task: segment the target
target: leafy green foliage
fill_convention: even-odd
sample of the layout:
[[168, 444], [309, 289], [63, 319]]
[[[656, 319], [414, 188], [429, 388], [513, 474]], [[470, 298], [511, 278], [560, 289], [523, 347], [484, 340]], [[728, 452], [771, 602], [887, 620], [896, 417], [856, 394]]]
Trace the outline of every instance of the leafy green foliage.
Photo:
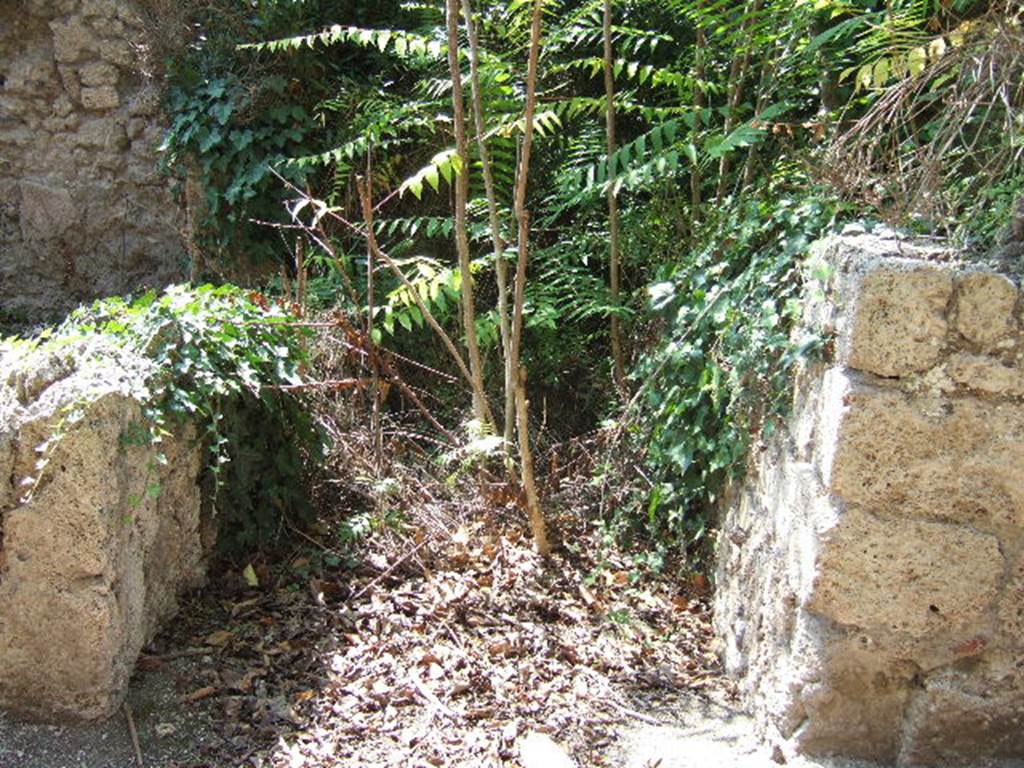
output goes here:
[[227, 550], [264, 543], [277, 534], [283, 519], [305, 520], [311, 511], [304, 493], [307, 462], [319, 453], [320, 439], [301, 400], [280, 388], [303, 384], [300, 368], [305, 359], [302, 332], [290, 327], [291, 315], [259, 296], [231, 286], [190, 288], [174, 285], [161, 294], [150, 292], [134, 300], [111, 298], [74, 311], [61, 325], [19, 343], [27, 349], [56, 349], [89, 337], [102, 337], [153, 362], [148, 380], [134, 383], [144, 404], [145, 425], [125, 437], [129, 441], [157, 446], [169, 431], [187, 424], [194, 425], [208, 452], [207, 469], [220, 524], [222, 546]]
[[268, 97], [281, 97], [288, 84], [284, 78], [276, 77], [264, 80], [262, 92], [255, 97], [230, 77], [211, 79], [191, 89], [176, 87], [170, 93], [169, 103], [174, 119], [161, 148], [169, 165], [192, 166], [204, 193], [197, 241], [210, 253], [230, 262], [232, 254], [244, 253], [256, 263], [274, 259], [279, 245], [266, 242], [262, 227], [251, 220], [282, 221], [284, 211], [271, 191], [279, 186], [271, 168], [280, 168], [297, 184], [306, 175], [301, 168], [283, 163], [290, 155], [302, 152], [311, 126], [311, 116], [302, 105], [284, 101], [262, 108]]
[[432, 39], [402, 30], [382, 29], [371, 29], [335, 24], [320, 32], [241, 46], [244, 49], [273, 52], [296, 51], [304, 47], [329, 46], [345, 42], [376, 49], [382, 52], [389, 51], [400, 57], [426, 57], [439, 60], [446, 52], [448, 48], [438, 39]]
[[[621, 408], [609, 376], [609, 317], [616, 317], [633, 337], [634, 386], [644, 388], [642, 414], [626, 414], [653, 486], [644, 490], [642, 506], [620, 512], [631, 524], [675, 543], [701, 536], [713, 498], [782, 409], [788, 375], [815, 344], [792, 338], [800, 256], [837, 208], [813, 186], [828, 178], [870, 213], [910, 187], [944, 215], [900, 221], [933, 232], [936, 220], [964, 226], [966, 239], [990, 243], [1021, 189], [1019, 45], [986, 55], [987, 42], [1020, 40], [1020, 20], [1005, 2], [914, 0], [751, 0], [739, 3], [655, 0], [615, 3], [612, 29], [617, 147], [609, 154], [606, 144], [602, 4], [599, 0], [544, 2], [544, 42], [538, 76], [539, 102], [527, 207], [533, 222], [523, 358], [549, 430], [566, 437], [589, 429]], [[445, 366], [415, 297], [450, 331], [458, 325], [460, 292], [473, 285], [490, 392], [496, 397], [500, 375], [495, 269], [479, 149], [471, 140], [467, 163], [456, 158], [443, 4], [312, 0], [306, 2], [214, 0], [204, 7], [243, 12], [255, 22], [220, 35], [207, 18], [199, 65], [174, 69], [168, 159], [180, 169], [196, 168], [207, 196], [209, 247], [231, 259], [295, 253], [296, 238], [303, 237], [312, 306], [343, 309], [365, 321], [373, 283], [374, 341], [435, 368]], [[481, 45], [480, 86], [497, 194], [499, 245], [514, 251], [517, 235], [511, 209], [524, 109], [524, 78], [531, 3], [474, 2]], [[355, 176], [369, 182], [377, 238], [413, 285], [409, 288], [382, 267], [369, 276]], [[457, 270], [450, 199], [454, 179], [468, 177], [472, 276]], [[619, 299], [612, 302], [608, 274], [608, 194], [621, 210], [624, 265]], [[437, 397], [445, 417], [461, 418], [456, 398]], [[964, 51], [1011, 77], [988, 78]], [[943, 191], [915, 183], [942, 177]], [[306, 229], [266, 228], [253, 219]]]
[[664, 341], [639, 363], [633, 377], [645, 388], [635, 437], [644, 447], [648, 473], [653, 483], [644, 517], [631, 521], [666, 543], [699, 541], [710, 522], [714, 503], [726, 481], [742, 470], [751, 444], [771, 434], [788, 405], [790, 377], [794, 368], [820, 348], [823, 339], [794, 334], [800, 311], [801, 261], [811, 243], [823, 234], [836, 211], [833, 204], [814, 198], [790, 197], [793, 191], [779, 188], [773, 201], [749, 201], [732, 207], [709, 227], [728, 236], [713, 237], [687, 255], [664, 278], [649, 288], [651, 309], [665, 322]]

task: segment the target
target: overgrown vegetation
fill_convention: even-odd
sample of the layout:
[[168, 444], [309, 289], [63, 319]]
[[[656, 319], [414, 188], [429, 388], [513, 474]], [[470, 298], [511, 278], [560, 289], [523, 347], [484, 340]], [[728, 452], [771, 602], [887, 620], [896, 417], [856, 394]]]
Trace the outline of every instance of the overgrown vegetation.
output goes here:
[[748, 447], [770, 435], [789, 406], [791, 373], [819, 350], [825, 340], [805, 330], [794, 334], [801, 312], [802, 260], [811, 242], [825, 234], [837, 208], [823, 197], [805, 195], [805, 188], [778, 185], [771, 199], [751, 200], [729, 211], [726, 242], [712, 237], [649, 289], [652, 311], [664, 318], [666, 342], [637, 365], [637, 380], [644, 382], [638, 414], [631, 417], [632, 438], [648, 469], [649, 490], [643, 524], [661, 540], [673, 541], [682, 534], [692, 543], [702, 539], [710, 520], [687, 512], [715, 503], [725, 483], [744, 470]]
[[[248, 549], [270, 542], [287, 521], [309, 522], [309, 463], [318, 457], [322, 443], [306, 406], [287, 390], [303, 385], [300, 369], [305, 363], [307, 334], [290, 326], [294, 318], [284, 307], [236, 287], [207, 285], [194, 288], [174, 285], [160, 294], [150, 292], [133, 300], [111, 298], [77, 310], [61, 324], [23, 339], [6, 339], [16, 355], [55, 354], [72, 347], [103, 355], [110, 344], [142, 357], [150, 365], [125, 377], [124, 383], [143, 404], [143, 421], [128, 440], [157, 447], [156, 463], [167, 462], [160, 451], [161, 440], [175, 430], [194, 427], [207, 452], [208, 487], [219, 518], [220, 544], [225, 551]], [[72, 406], [51, 443], [83, 416], [81, 407]], [[159, 493], [158, 483], [146, 492]]]
[[909, 232], [948, 235], [983, 252], [993, 241], [1003, 214], [1023, 188], [1021, 8], [1007, 0], [748, 0], [720, 3], [683, 0], [366, 3], [341, 0], [214, 1], [179, 4], [171, 20], [190, 45], [170, 61], [168, 165], [204, 191], [192, 209], [200, 271], [226, 262], [237, 273], [259, 260], [274, 264], [278, 287], [310, 312], [328, 312], [353, 357], [337, 372], [375, 430], [372, 473], [383, 478], [381, 416], [397, 418], [420, 449], [444, 454], [469, 418], [502, 456], [495, 470], [537, 517], [543, 500], [529, 490], [536, 462], [541, 490], [550, 487], [565, 441], [599, 430], [604, 460], [588, 464], [597, 488], [619, 483], [618, 505], [596, 504], [610, 522], [663, 548], [685, 548], [701, 538], [722, 485], [784, 409], [787, 376], [820, 342], [794, 333], [806, 246], [846, 215], [885, 220]]

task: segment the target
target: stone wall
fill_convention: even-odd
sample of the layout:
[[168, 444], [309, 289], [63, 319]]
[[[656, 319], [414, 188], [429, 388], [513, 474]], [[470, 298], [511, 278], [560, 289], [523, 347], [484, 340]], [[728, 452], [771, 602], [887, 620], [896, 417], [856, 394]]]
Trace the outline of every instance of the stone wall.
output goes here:
[[1024, 358], [1020, 293], [1014, 283], [997, 273], [954, 269], [941, 251], [860, 233], [826, 241], [816, 255], [832, 269], [828, 283], [808, 308], [808, 321], [836, 336], [830, 360], [801, 375], [790, 428], [755, 456], [747, 480], [732, 494], [721, 527], [716, 620], [724, 645], [724, 661], [765, 732], [782, 754], [837, 754], [903, 764], [937, 764], [1024, 757]]
[[212, 523], [204, 516], [199, 481], [204, 451], [187, 432], [167, 436], [158, 447], [150, 445], [142, 428], [141, 404], [154, 364], [96, 336], [93, 340], [37, 351], [0, 347], [0, 712], [49, 721], [97, 719], [113, 714], [120, 704], [140, 650], [177, 610], [179, 594], [202, 584], [206, 555], [213, 541]]
[[148, 61], [145, 28], [132, 3], [125, 0], [3, 0], [0, 4], [0, 313], [31, 318], [57, 314], [84, 300], [130, 291], [144, 285], [161, 285], [181, 277], [186, 252], [179, 234], [181, 216], [157, 167], [156, 151], [165, 127], [159, 112], [160, 96]]

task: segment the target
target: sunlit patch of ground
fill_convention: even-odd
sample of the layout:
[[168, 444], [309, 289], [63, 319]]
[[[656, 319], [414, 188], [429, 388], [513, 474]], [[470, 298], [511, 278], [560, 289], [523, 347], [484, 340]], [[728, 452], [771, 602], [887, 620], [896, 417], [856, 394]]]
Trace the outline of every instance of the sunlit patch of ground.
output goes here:
[[[705, 582], [637, 574], [593, 540], [576, 540], [575, 553], [563, 551], [544, 564], [517, 531], [464, 523], [450, 529], [386, 539], [354, 571], [345, 567], [343, 554], [309, 542], [281, 562], [253, 569], [258, 586], [249, 586], [240, 569], [215, 575], [211, 587], [191, 602], [173, 626], [141, 659], [131, 705], [145, 766], [209, 766], [516, 766], [520, 739], [529, 732], [549, 733], [583, 766], [618, 765], [614, 750], [624, 723], [645, 723], [653, 701], [710, 696], [728, 700], [728, 687], [717, 674]], [[4, 726], [0, 731], [0, 766], [127, 766], [136, 762], [121, 714], [103, 729], [65, 729], [65, 741], [48, 738], [46, 729]], [[138, 696], [153, 688], [162, 695]]]

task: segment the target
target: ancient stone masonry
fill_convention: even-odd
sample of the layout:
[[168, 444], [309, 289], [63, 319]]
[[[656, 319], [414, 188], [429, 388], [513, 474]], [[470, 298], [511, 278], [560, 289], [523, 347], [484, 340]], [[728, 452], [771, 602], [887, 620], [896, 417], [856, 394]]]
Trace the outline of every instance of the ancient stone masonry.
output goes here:
[[204, 515], [199, 482], [203, 450], [186, 430], [154, 446], [146, 438], [141, 409], [154, 364], [99, 337], [49, 350], [29, 350], [0, 346], [0, 712], [51, 721], [96, 719], [113, 714], [120, 704], [140, 650], [176, 611], [181, 591], [199, 586], [204, 579], [205, 555], [212, 543], [211, 523]]
[[1019, 288], [998, 273], [953, 268], [940, 250], [861, 233], [825, 241], [814, 258], [832, 271], [826, 285], [813, 287], [807, 322], [835, 335], [832, 359], [805, 372], [799, 381], [790, 428], [756, 455], [746, 482], [733, 493], [721, 525], [716, 622], [724, 642], [724, 660], [768, 737], [783, 753], [836, 754], [910, 765], [1024, 757], [1024, 339]]
[[165, 128], [159, 113], [160, 95], [150, 73], [144, 27], [131, 2], [124, 0], [3, 0], [0, 4], [0, 313], [31, 318], [57, 314], [86, 299], [127, 292], [145, 285], [161, 285], [180, 277], [185, 251], [179, 233], [179, 215], [157, 163], [156, 150]]

